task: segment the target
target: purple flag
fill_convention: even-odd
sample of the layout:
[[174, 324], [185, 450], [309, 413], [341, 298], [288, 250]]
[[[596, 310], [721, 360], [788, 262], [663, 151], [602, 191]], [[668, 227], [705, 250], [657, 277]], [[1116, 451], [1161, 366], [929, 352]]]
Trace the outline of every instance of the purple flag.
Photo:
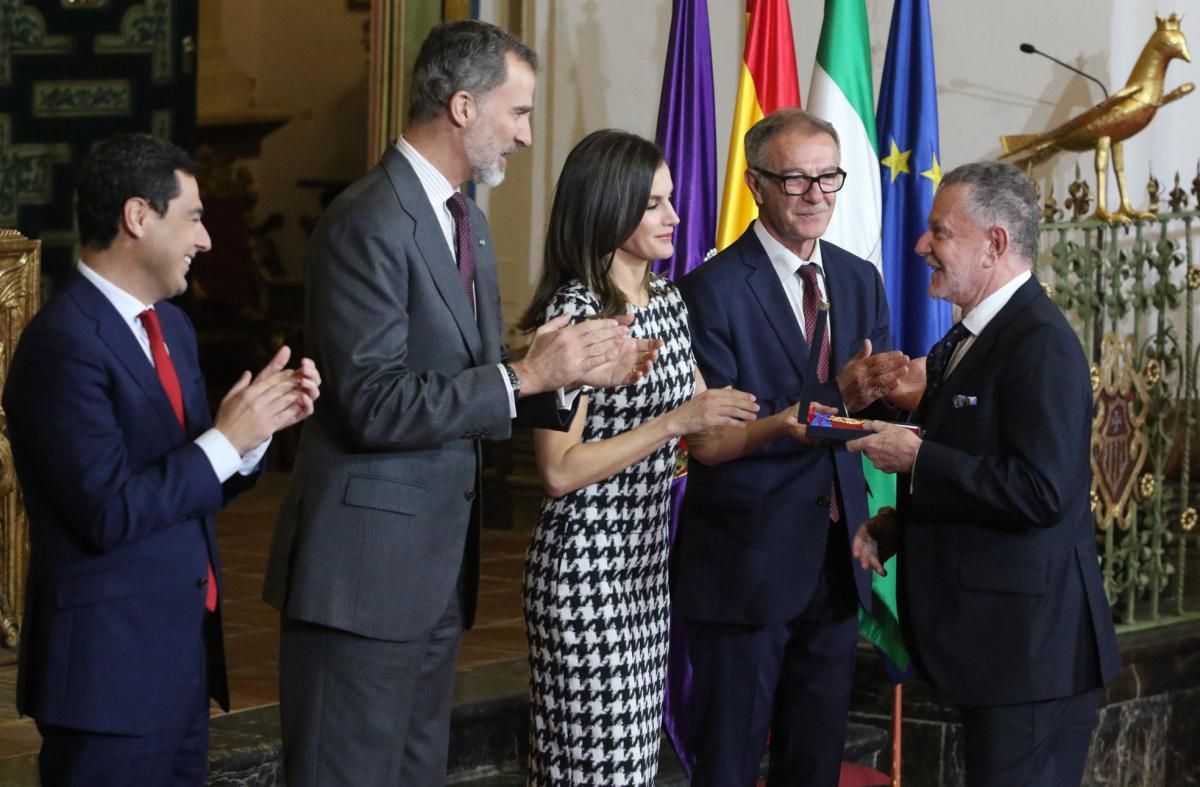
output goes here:
[[717, 208], [715, 128], [711, 47], [707, 0], [674, 0], [671, 27], [661, 95], [656, 140], [663, 151], [674, 182], [674, 205], [681, 219], [675, 238], [675, 256], [653, 263], [655, 272], [675, 280], [699, 265], [715, 244]]
[[[715, 132], [711, 47], [707, 0], [674, 0], [669, 44], [667, 52], [656, 137], [674, 181], [674, 204], [681, 220], [675, 234], [675, 256], [654, 263], [654, 271], [675, 281], [703, 262], [715, 242], [717, 210]], [[669, 655], [664, 701], [664, 728], [689, 779], [695, 763], [688, 729], [687, 708], [691, 692], [691, 672], [682, 620], [672, 610]], [[673, 481], [670, 534], [673, 544], [686, 482], [686, 464]]]

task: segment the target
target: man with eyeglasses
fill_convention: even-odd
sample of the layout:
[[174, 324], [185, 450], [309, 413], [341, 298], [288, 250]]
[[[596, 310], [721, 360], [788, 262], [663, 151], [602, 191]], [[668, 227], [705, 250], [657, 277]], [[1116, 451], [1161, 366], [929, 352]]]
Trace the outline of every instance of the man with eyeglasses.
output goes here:
[[887, 418], [885, 398], [908, 392], [908, 357], [891, 350], [888, 309], [881, 279], [872, 264], [821, 240], [846, 177], [877, 177], [877, 172], [847, 173], [841, 169], [838, 136], [832, 125], [795, 107], [770, 114], [746, 133], [747, 183], [759, 208], [759, 217], [734, 244], [682, 280], [697, 363], [709, 386], [729, 386], [754, 393], [762, 409], [738, 455], [714, 467], [690, 460], [689, 480], [674, 558], [673, 601], [686, 623], [693, 674], [693, 697], [688, 720], [697, 757], [692, 786], [749, 787], [755, 784], [770, 733], [769, 785], [836, 786], [845, 736], [857, 635], [857, 608], [870, 602], [870, 575], [852, 562], [849, 545], [857, 525], [867, 517], [866, 487], [860, 458], [834, 446], [807, 440], [798, 407], [816, 401], [855, 415], [871, 412]]

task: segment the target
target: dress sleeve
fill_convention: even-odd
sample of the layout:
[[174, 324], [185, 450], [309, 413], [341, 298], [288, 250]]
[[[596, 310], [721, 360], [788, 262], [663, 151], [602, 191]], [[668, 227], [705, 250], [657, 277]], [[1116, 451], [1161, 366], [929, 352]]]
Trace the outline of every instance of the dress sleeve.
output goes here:
[[596, 316], [600, 313], [599, 302], [580, 282], [574, 281], [562, 287], [557, 291], [546, 308], [543, 321], [547, 321], [564, 314], [571, 315], [571, 325]]

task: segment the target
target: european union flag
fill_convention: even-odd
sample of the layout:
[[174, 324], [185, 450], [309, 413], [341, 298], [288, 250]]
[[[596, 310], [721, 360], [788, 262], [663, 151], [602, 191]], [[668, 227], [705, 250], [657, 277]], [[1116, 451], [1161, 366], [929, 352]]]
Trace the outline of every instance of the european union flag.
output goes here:
[[892, 336], [895, 347], [914, 357], [924, 356], [951, 325], [950, 304], [928, 297], [929, 269], [912, 249], [927, 226], [927, 217], [942, 176], [939, 154], [938, 116], [931, 27], [928, 0], [897, 0], [894, 6], [877, 111], [878, 146], [882, 165], [882, 247], [883, 275], [892, 321]]
[[[891, 327], [894, 346], [913, 357], [925, 356], [951, 325], [950, 304], [928, 297], [929, 269], [913, 248], [927, 226], [927, 216], [942, 175], [938, 151], [938, 125], [932, 41], [928, 0], [895, 0], [876, 119], [882, 167], [882, 249], [883, 277], [892, 319]], [[873, 601], [871, 614], [859, 610], [859, 631], [883, 654], [885, 665], [895, 681], [902, 682], [910, 672], [910, 660], [904, 644], [898, 617], [896, 557], [885, 564], [887, 576], [872, 576]], [[864, 458], [864, 469], [872, 494], [868, 502], [872, 517], [881, 507], [895, 505], [895, 477], [875, 470]]]

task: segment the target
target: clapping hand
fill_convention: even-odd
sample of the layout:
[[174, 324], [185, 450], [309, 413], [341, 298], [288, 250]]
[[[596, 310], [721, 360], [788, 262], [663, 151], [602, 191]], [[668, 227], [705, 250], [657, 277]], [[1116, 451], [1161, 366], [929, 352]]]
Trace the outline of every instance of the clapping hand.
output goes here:
[[908, 372], [909, 358], [901, 352], [893, 351], [872, 355], [872, 345], [870, 339], [865, 339], [862, 348], [843, 367], [836, 376], [837, 385], [849, 413], [861, 411], [877, 400], [891, 393], [898, 383]]

